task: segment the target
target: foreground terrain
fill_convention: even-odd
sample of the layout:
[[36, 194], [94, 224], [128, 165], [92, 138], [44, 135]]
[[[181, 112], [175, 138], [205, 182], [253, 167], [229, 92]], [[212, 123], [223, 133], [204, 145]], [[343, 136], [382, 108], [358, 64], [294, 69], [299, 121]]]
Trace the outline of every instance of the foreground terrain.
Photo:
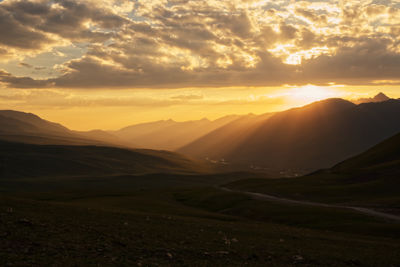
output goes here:
[[396, 266], [400, 264], [400, 225], [394, 222], [353, 212], [347, 210], [276, 203], [256, 200], [242, 194], [226, 192], [214, 186], [244, 177], [255, 178], [245, 174], [191, 176], [154, 174], [156, 175], [90, 178], [76, 177], [45, 179], [38, 178], [2, 180], [0, 203], [0, 265], [5, 266], [155, 266], [159, 265], [180, 266], [258, 266], [318, 265], [329, 266]]
[[[0, 211], [0, 266], [291, 266], [295, 265], [314, 266], [400, 266], [400, 224], [397, 220], [343, 207], [349, 205], [358, 206], [386, 214], [396, 214], [398, 209], [397, 136], [384, 143], [353, 159], [344, 162], [331, 169], [294, 179], [272, 179], [261, 173], [209, 173], [204, 165], [174, 153], [143, 150], [131, 150], [92, 146], [48, 146], [1, 142]], [[255, 191], [298, 201], [272, 201], [252, 196]], [[305, 201], [328, 204], [304, 205]]]

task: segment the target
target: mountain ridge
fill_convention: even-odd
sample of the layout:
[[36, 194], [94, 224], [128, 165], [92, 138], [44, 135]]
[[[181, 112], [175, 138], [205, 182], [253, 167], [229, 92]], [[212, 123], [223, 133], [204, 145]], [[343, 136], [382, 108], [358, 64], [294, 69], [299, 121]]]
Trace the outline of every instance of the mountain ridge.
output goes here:
[[181, 153], [203, 158], [223, 159], [234, 164], [241, 162], [250, 165], [257, 165], [261, 168], [293, 169], [306, 173], [322, 168], [327, 168], [347, 158], [362, 152], [396, 133], [400, 131], [400, 100], [395, 100], [373, 103], [365, 103], [358, 105], [344, 99], [329, 99], [274, 114], [258, 126], [239, 143], [233, 143], [229, 144], [233, 149], [218, 146], [211, 138], [207, 140], [203, 138], [177, 151]]
[[125, 147], [132, 147], [133, 145], [118, 138], [102, 130], [84, 132], [74, 131], [69, 129], [61, 124], [48, 121], [41, 118], [35, 114], [11, 110], [0, 110], [0, 139], [4, 140], [28, 143], [44, 144], [85, 145], [107, 145]]
[[367, 103], [371, 103], [382, 102], [392, 99], [386, 95], [382, 92], [381, 92], [379, 93], [373, 97], [369, 98], [362, 98], [354, 100], [353, 103], [358, 104]]
[[[132, 148], [147, 148], [159, 150], [172, 150], [195, 158], [225, 165], [236, 170], [253, 170], [285, 172], [298, 175], [324, 168], [330, 167], [345, 159], [360, 153], [400, 131], [400, 100], [390, 99], [385, 101], [356, 104], [340, 98], [331, 98], [281, 112], [258, 115], [238, 115], [226, 116], [213, 121], [206, 119], [182, 122], [171, 120], [164, 120], [125, 127], [118, 131], [110, 132], [99, 130], [84, 132], [73, 131], [59, 124], [46, 121], [33, 114], [8, 110], [0, 112], [0, 139], [26, 143], [72, 145], [102, 145]], [[127, 131], [126, 136], [121, 132]]]
[[111, 131], [110, 133], [124, 140], [134, 143], [139, 147], [154, 149], [175, 150], [214, 130], [223, 126], [241, 117], [240, 115], [229, 115], [212, 121], [206, 118], [195, 120], [180, 122], [175, 121], [171, 119], [133, 125], [125, 127], [117, 131]]

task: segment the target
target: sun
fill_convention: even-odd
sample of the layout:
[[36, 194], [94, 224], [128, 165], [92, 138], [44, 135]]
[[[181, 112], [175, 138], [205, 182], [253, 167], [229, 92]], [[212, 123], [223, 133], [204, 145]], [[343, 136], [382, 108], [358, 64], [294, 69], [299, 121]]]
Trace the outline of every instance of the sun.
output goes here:
[[340, 97], [340, 93], [336, 90], [333, 88], [316, 86], [314, 85], [307, 85], [305, 86], [293, 88], [288, 93], [290, 97], [300, 104], [307, 104], [312, 102], [319, 101], [324, 99], [331, 98]]

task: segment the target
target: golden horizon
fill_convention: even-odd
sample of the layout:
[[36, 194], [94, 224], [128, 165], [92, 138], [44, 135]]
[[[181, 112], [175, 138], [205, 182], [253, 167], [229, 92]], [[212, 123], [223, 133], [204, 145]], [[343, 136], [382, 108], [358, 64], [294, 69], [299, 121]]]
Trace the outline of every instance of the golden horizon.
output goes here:
[[302, 87], [256, 88], [252, 87], [244, 88], [195, 89], [191, 88], [185, 91], [179, 90], [140, 90], [136, 89], [130, 90], [100, 90], [89, 93], [85, 90], [63, 90], [59, 89], [21, 90], [16, 91], [17, 95], [8, 95], [8, 101], [12, 98], [15, 100], [0, 104], [0, 109], [9, 109], [33, 113], [47, 120], [59, 123], [73, 130], [86, 131], [95, 129], [110, 130], [116, 130], [131, 125], [169, 119], [180, 122], [206, 118], [210, 120], [214, 120], [229, 115], [245, 115], [251, 113], [257, 115], [273, 112], [277, 112], [306, 105], [313, 102], [329, 98], [341, 98], [351, 101], [361, 98], [370, 98], [382, 92], [392, 98], [399, 98], [398, 88], [389, 86], [377, 87], [352, 87], [339, 85], [324, 87], [312, 85], [307, 85]]

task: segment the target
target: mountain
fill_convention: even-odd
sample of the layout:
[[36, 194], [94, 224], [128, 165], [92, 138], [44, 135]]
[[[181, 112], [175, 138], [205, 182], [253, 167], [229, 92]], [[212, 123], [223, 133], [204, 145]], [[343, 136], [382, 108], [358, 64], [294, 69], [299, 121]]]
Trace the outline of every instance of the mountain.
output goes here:
[[382, 92], [378, 94], [375, 97], [371, 98], [361, 98], [354, 101], [352, 101], [356, 104], [369, 103], [374, 103], [387, 101], [391, 99], [383, 93]]
[[336, 165], [332, 168], [332, 172], [346, 173], [351, 172], [351, 173], [358, 172], [381, 173], [386, 175], [393, 174], [400, 175], [400, 133], [386, 140], [371, 148], [365, 152], [358, 155], [354, 157], [344, 161]]
[[42, 119], [38, 116], [34, 114], [30, 113], [26, 113], [17, 111], [9, 110], [1, 110], [0, 113], [1, 116], [10, 118], [24, 122], [33, 125], [39, 129], [45, 130], [51, 132], [64, 132], [68, 131], [68, 129], [60, 124], [47, 121]]
[[56, 144], [79, 145], [108, 145], [128, 147], [132, 147], [133, 145], [109, 133], [99, 130], [86, 132], [72, 131], [58, 123], [55, 123], [45, 120], [34, 114], [10, 110], [0, 110], [0, 140], [5, 140], [19, 142], [38, 144]]
[[0, 125], [1, 125], [0, 129], [0, 133], [4, 134], [11, 133], [15, 133], [34, 132], [39, 130], [33, 125], [28, 123], [24, 123], [18, 120], [17, 120], [0, 115]]
[[166, 120], [129, 126], [117, 131], [111, 132], [110, 133], [128, 142], [133, 143], [142, 148], [154, 149], [175, 150], [191, 142], [212, 131], [240, 118], [241, 116], [231, 115], [212, 121], [206, 119], [182, 122], [178, 122], [171, 120]]
[[194, 173], [203, 173], [209, 170], [207, 166], [201, 163], [172, 152], [161, 151], [125, 149], [112, 147], [92, 146], [41, 145], [39, 145], [0, 141], [0, 177], [4, 178], [19, 177], [49, 177], [62, 176], [66, 177], [73, 176], [98, 175], [100, 176], [109, 175], [131, 175], [155, 173], [177, 173], [181, 174]]
[[229, 136], [237, 136], [229, 130], [219, 132], [219, 141], [225, 136], [229, 139], [230, 143], [215, 142], [213, 134], [206, 136], [178, 150], [178, 152], [202, 158], [224, 159], [234, 165], [239, 164], [247, 164], [247, 166], [258, 166], [258, 168], [288, 171], [299, 174], [310, 172], [322, 168], [328, 168], [341, 161], [365, 150], [400, 131], [400, 100], [389, 100], [384, 102], [368, 103], [358, 105], [342, 99], [328, 99], [305, 106], [278, 113], [263, 121], [244, 132], [244, 137], [235, 140]]
[[291, 199], [295, 199], [319, 202], [324, 203], [332, 203], [349, 206], [365, 206], [370, 208], [384, 211], [390, 213], [400, 214], [400, 197], [399, 193], [400, 179], [400, 132], [358, 155], [345, 160], [337, 164], [331, 168], [317, 171], [302, 177], [278, 179], [246, 179], [231, 183], [228, 187], [245, 191], [269, 194], [280, 196]]
[[249, 114], [231, 122], [201, 137], [193, 142], [182, 147], [177, 150], [178, 152], [200, 158], [206, 157], [210, 160], [220, 161], [225, 155], [233, 153], [237, 146], [245, 140], [254, 132], [267, 120], [273, 115], [271, 114], [267, 114], [259, 115]]

